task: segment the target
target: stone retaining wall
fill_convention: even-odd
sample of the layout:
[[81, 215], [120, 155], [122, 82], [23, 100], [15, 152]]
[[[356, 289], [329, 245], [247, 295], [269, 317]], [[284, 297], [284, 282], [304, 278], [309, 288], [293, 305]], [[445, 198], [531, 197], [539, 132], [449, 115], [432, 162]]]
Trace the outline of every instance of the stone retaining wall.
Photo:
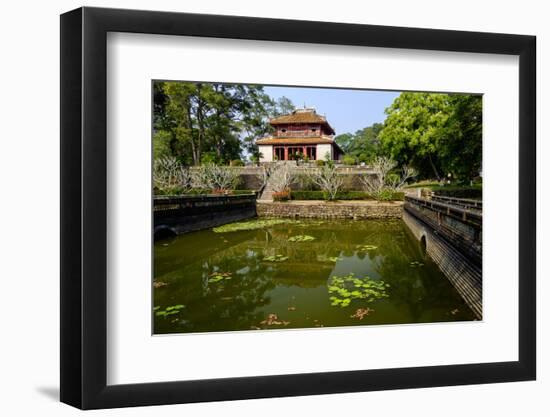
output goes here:
[[[344, 191], [364, 191], [364, 185], [360, 179], [366, 175], [374, 175], [370, 168], [355, 166], [340, 166], [336, 168], [342, 176], [343, 180], [343, 184], [341, 188]], [[230, 168], [239, 172], [239, 179], [237, 189], [253, 190], [258, 191], [261, 187], [261, 167], [232, 167]], [[293, 169], [297, 178], [291, 185], [291, 189], [296, 191], [319, 190], [319, 187], [311, 183], [311, 181], [307, 181], [307, 173], [318, 168], [314, 165], [309, 166], [294, 166]]]
[[257, 213], [259, 217], [311, 218], [336, 219], [374, 219], [401, 218], [402, 214], [402, 202], [344, 202], [328, 203], [323, 201], [283, 202], [269, 202], [257, 201]]
[[424, 245], [425, 244], [426, 253], [430, 256], [453, 285], [464, 300], [474, 313], [478, 319], [482, 319], [482, 270], [466, 257], [449, 242], [432, 229], [406, 210], [403, 213], [403, 220], [412, 232], [415, 237]]
[[209, 195], [166, 197], [155, 197], [153, 206], [154, 220], [154, 234], [155, 240], [175, 235], [222, 225], [228, 223], [256, 217], [256, 194], [247, 194], [245, 195]]

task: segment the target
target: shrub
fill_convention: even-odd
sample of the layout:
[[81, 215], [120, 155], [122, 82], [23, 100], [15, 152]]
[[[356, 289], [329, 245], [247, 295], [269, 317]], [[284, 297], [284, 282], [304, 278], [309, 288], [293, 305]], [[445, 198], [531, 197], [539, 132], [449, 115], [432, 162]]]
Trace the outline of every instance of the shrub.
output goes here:
[[400, 174], [390, 172], [397, 166], [397, 163], [392, 159], [385, 157], [377, 157], [372, 163], [372, 167], [376, 175], [364, 175], [361, 179], [367, 191], [377, 195], [388, 189], [388, 192], [396, 191], [402, 188], [408, 180], [416, 176], [417, 172], [413, 169], [405, 165], [402, 166]]
[[218, 166], [214, 164], [205, 164], [195, 169], [192, 173], [192, 182], [194, 188], [211, 190], [216, 193], [226, 192], [227, 191], [236, 188], [239, 181], [239, 173], [238, 171], [225, 166]]
[[268, 182], [275, 193], [279, 192], [288, 191], [292, 182], [293, 182], [296, 176], [292, 169], [291, 165], [283, 162], [276, 165], [276, 166], [269, 176]]
[[391, 201], [393, 198], [393, 191], [387, 188], [385, 188], [373, 193], [373, 196], [376, 200], [381, 201]]
[[244, 166], [244, 162], [243, 161], [239, 159], [234, 159], [236, 160], [231, 160], [230, 162], [230, 166]]
[[337, 171], [334, 165], [331, 164], [318, 168], [313, 172], [310, 175], [311, 180], [320, 187], [324, 194], [326, 199], [331, 200], [335, 200], [338, 192], [341, 188], [343, 184], [343, 177]]
[[430, 187], [435, 194], [437, 195], [449, 197], [461, 198], [482, 199], [482, 185], [464, 186], [455, 186], [449, 185], [447, 186], [434, 186]]
[[353, 157], [349, 155], [344, 155], [342, 159], [342, 162], [346, 165], [355, 165], [356, 163], [356, 159]]
[[[177, 194], [190, 195], [199, 195], [218, 194], [223, 192], [217, 192], [210, 189], [202, 189], [194, 188], [192, 189], [188, 189], [183, 191]], [[233, 190], [225, 190], [222, 194], [242, 195], [251, 194], [256, 194], [257, 192], [256, 190], [238, 189]], [[161, 193], [158, 195], [165, 195], [165, 193]]]
[[[322, 191], [291, 191], [291, 198], [294, 200], [319, 200], [326, 199], [326, 193]], [[341, 191], [336, 194], [336, 200], [367, 200], [372, 198], [368, 193], [360, 191]]]
[[396, 201], [403, 201], [406, 193], [398, 191], [393, 191], [392, 197], [391, 200]]
[[288, 201], [290, 198], [290, 190], [284, 190], [286, 191], [274, 192], [272, 194], [273, 201]]
[[171, 156], [154, 159], [153, 168], [153, 181], [155, 193], [162, 195], [177, 195], [191, 188], [191, 176], [188, 169], [184, 168], [178, 160]]
[[323, 160], [315, 160], [315, 164], [320, 167], [325, 165], [325, 161]]
[[[342, 200], [346, 201], [353, 200], [369, 200], [378, 199], [375, 197], [382, 197], [384, 201], [402, 201], [404, 198], [404, 192], [394, 192], [389, 190], [380, 196], [362, 191], [341, 191], [336, 194], [336, 200]], [[322, 191], [291, 191], [290, 199], [295, 200], [321, 200], [326, 199], [326, 194]]]
[[294, 182], [298, 184], [300, 189], [300, 190], [307, 191], [312, 191], [319, 190], [319, 188], [312, 179], [311, 175], [303, 173], [299, 174], [298, 173], [294, 179]]

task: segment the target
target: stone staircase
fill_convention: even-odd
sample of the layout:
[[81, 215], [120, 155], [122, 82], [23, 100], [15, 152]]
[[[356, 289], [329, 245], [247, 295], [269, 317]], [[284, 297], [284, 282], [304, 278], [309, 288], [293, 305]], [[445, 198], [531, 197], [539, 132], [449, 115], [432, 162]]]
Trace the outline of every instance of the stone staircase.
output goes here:
[[261, 201], [272, 201], [272, 197], [273, 191], [271, 187], [271, 185], [269, 181], [267, 181], [267, 183], [264, 188], [259, 199]]

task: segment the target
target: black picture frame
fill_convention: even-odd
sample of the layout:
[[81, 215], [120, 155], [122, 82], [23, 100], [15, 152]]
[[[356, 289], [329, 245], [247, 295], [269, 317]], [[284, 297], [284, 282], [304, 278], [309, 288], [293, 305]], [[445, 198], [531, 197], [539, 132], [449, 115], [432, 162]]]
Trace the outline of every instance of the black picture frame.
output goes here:
[[[61, 401], [81, 409], [89, 409], [321, 394], [533, 380], [536, 376], [536, 157], [536, 90], [536, 37], [530, 36], [289, 20], [96, 8], [83, 7], [61, 15], [61, 362]], [[519, 56], [519, 293], [519, 361], [505, 362], [282, 375], [119, 385], [107, 386], [107, 303], [107, 178], [106, 41], [108, 32], [120, 32], [345, 45], [515, 55]]]

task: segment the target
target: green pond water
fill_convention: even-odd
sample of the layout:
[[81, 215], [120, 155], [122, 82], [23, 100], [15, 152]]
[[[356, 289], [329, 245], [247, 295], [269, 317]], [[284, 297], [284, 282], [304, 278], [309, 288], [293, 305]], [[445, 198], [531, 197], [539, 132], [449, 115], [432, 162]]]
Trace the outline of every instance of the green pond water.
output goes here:
[[217, 233], [211, 229], [187, 234], [154, 243], [154, 334], [247, 330], [438, 322], [474, 320], [474, 316], [451, 284], [431, 259], [424, 254], [419, 244], [401, 220], [379, 221], [313, 221], [301, 220], [266, 226], [262, 229]]

